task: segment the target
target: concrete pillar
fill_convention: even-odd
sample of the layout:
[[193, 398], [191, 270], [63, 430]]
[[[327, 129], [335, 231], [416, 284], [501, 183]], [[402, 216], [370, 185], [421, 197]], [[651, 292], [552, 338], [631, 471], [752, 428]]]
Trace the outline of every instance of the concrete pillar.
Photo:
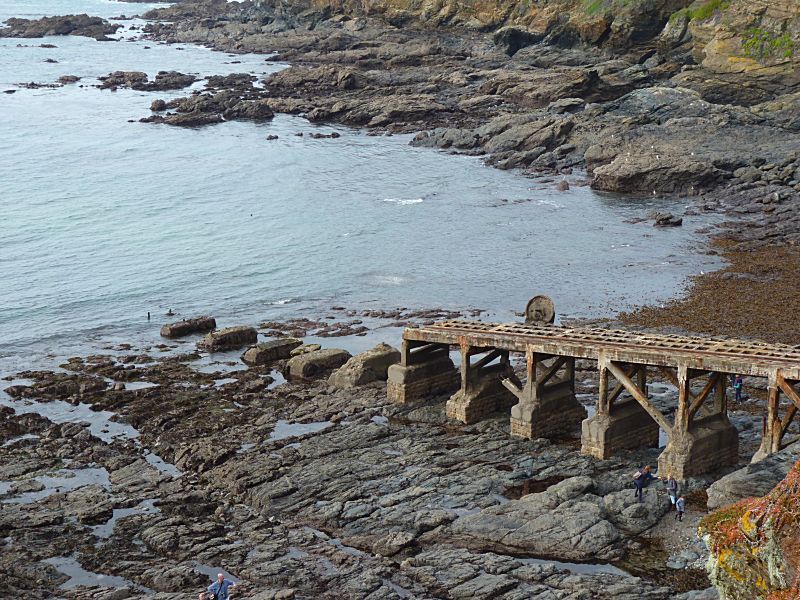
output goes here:
[[459, 387], [459, 375], [449, 355], [449, 349], [447, 345], [417, 343], [404, 341], [401, 356], [401, 362], [390, 366], [388, 370], [387, 389], [387, 396], [389, 400], [399, 404], [404, 404], [423, 399], [449, 393]]
[[[561, 377], [556, 378], [554, 373], [546, 380], [534, 368], [529, 370], [529, 375], [525, 387], [517, 395], [519, 402], [511, 408], [511, 436], [532, 439], [553, 436], [577, 430], [582, 420], [586, 418], [588, 412], [576, 399], [574, 389], [574, 358], [569, 358], [564, 362], [565, 372]], [[535, 357], [529, 355], [529, 365], [536, 362]]]
[[[462, 347], [461, 368], [461, 388], [451, 396], [446, 405], [447, 416], [467, 424], [472, 424], [495, 412], [508, 410], [517, 401], [515, 397], [502, 383], [505, 378], [518, 382], [510, 363], [507, 351], [491, 351], [474, 366], [470, 364], [470, 357], [476, 353], [468, 347]], [[496, 364], [480, 364], [490, 361], [499, 356], [500, 362]]]
[[659, 426], [642, 406], [635, 399], [613, 404], [608, 413], [598, 413], [592, 417], [584, 420], [582, 424], [581, 453], [604, 459], [611, 457], [617, 450], [643, 447], [659, 447]]
[[738, 431], [729, 421], [726, 414], [721, 413], [693, 420], [688, 429], [680, 429], [677, 424], [670, 433], [667, 446], [658, 459], [659, 475], [664, 476], [671, 472], [677, 480], [684, 480], [689, 477], [711, 472], [727, 466], [735, 465], [738, 461]]

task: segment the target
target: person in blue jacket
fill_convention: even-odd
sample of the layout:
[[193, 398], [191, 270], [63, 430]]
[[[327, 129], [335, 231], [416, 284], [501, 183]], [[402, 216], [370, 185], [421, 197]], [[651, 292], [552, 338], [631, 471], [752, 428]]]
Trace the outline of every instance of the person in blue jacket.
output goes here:
[[635, 496], [641, 503], [643, 500], [643, 490], [651, 480], [657, 479], [657, 477], [651, 473], [649, 464], [642, 469], [638, 470], [634, 476]]
[[225, 578], [223, 573], [217, 573], [217, 580], [210, 585], [207, 589], [208, 594], [207, 597], [214, 600], [228, 600], [230, 588], [231, 589], [236, 587], [236, 583], [231, 580]]
[[735, 400], [739, 402], [742, 398], [743, 382], [741, 375], [737, 375], [734, 380], [733, 386], [735, 393]]

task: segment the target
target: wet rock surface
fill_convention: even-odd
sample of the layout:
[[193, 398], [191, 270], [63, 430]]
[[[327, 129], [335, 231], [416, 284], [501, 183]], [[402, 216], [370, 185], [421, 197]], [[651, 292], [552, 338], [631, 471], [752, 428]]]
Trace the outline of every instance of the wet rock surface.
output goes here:
[[189, 86], [197, 80], [195, 76], [172, 71], [159, 71], [153, 80], [149, 80], [146, 73], [135, 71], [117, 71], [98, 78], [102, 83], [98, 87], [105, 89], [115, 90], [119, 88], [128, 88], [140, 91], [162, 91], [182, 89]]
[[86, 14], [45, 17], [38, 19], [11, 18], [5, 21], [5, 27], [0, 27], [0, 37], [31, 38], [39, 38], [47, 36], [72, 35], [90, 37], [100, 41], [106, 41], [111, 40], [108, 36], [114, 34], [122, 25], [112, 24], [98, 17], [93, 17]]
[[[635, 503], [629, 481], [631, 464], [655, 459], [655, 450], [601, 462], [578, 454], [574, 438], [556, 442], [510, 438], [507, 414], [468, 427], [457, 424], [444, 415], [444, 398], [407, 407], [389, 404], [382, 380], [339, 390], [322, 378], [266, 385], [275, 369], [288, 375], [290, 358], [226, 373], [226, 356], [219, 356], [219, 372], [193, 366], [203, 356], [179, 354], [156, 358], [130, 353], [77, 357], [65, 363], [66, 372], [25, 372], [8, 382], [13, 394], [0, 403], [0, 503], [0, 537], [4, 540], [0, 569], [11, 589], [32, 597], [104, 598], [114, 588], [127, 588], [130, 597], [192, 597], [209, 583], [208, 574], [223, 570], [242, 581], [242, 597], [351, 598], [515, 598], [594, 594], [598, 598], [674, 598], [686, 585], [639, 579], [609, 565], [565, 565], [551, 560], [603, 563], [629, 555], [636, 536], [658, 522], [669, 506], [663, 491], [649, 489], [644, 504]], [[87, 410], [65, 422], [51, 409], [63, 405]], [[364, 366], [377, 356], [394, 356], [392, 349], [380, 346], [357, 360]], [[315, 362], [321, 353], [345, 357], [341, 351], [300, 353], [298, 357]], [[115, 389], [104, 378], [125, 379], [127, 389]], [[588, 370], [581, 385], [595, 385]], [[91, 573], [105, 574], [106, 584], [92, 578]]]

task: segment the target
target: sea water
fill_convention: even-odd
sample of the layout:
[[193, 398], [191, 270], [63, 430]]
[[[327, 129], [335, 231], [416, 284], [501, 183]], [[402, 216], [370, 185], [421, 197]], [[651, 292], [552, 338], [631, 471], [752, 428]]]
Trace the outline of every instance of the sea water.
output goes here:
[[[553, 296], [560, 316], [604, 316], [625, 307], [675, 296], [689, 275], [715, 267], [716, 261], [693, 246], [697, 228], [708, 226], [710, 217], [692, 217], [680, 228], [657, 229], [639, 220], [655, 209], [682, 212], [681, 202], [597, 194], [574, 183], [568, 192], [555, 191], [554, 184], [486, 167], [477, 159], [409, 147], [410, 136], [371, 136], [362, 130], [311, 124], [300, 117], [279, 115], [269, 123], [230, 122], [195, 129], [140, 123], [153, 99], [178, 97], [192, 90], [163, 93], [98, 90], [97, 78], [115, 70], [140, 70], [153, 77], [160, 69], [205, 75], [246, 72], [261, 78], [286, 66], [265, 60], [265, 55], [232, 55], [189, 44], [165, 45], [137, 38], [142, 21], [133, 20], [111, 43], [73, 36], [41, 39], [0, 39], [0, 93], [0, 124], [0, 374], [118, 342], [154, 343], [168, 308], [183, 316], [214, 314], [222, 326], [293, 316], [320, 317], [333, 305], [357, 309], [414, 308], [487, 309], [490, 318], [509, 319], [537, 292]], [[152, 6], [101, 0], [0, 0], [0, 19], [85, 12], [104, 17], [142, 13]], [[53, 88], [24, 89], [23, 82], [53, 83], [62, 75], [79, 75], [80, 83]], [[311, 139], [308, 133], [339, 132], [339, 139]]]

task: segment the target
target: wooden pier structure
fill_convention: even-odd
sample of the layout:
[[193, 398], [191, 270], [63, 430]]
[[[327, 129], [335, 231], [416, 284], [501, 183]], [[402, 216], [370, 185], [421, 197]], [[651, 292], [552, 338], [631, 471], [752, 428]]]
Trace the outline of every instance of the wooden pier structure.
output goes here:
[[[800, 407], [800, 392], [794, 387], [800, 380], [800, 347], [741, 340], [652, 334], [592, 327], [566, 327], [540, 323], [487, 323], [475, 321], [454, 320], [404, 330], [401, 362], [390, 367], [386, 394], [399, 404], [453, 392], [446, 405], [447, 416], [472, 424], [490, 413], [511, 409], [511, 436], [532, 438], [553, 436], [581, 427], [581, 452], [605, 459], [621, 449], [645, 446], [658, 447], [659, 428], [667, 433], [667, 444], [658, 461], [661, 472], [671, 471], [679, 480], [738, 463], [738, 433], [727, 417], [726, 387], [730, 375], [764, 377], [769, 381], [762, 442], [754, 461], [781, 450], [785, 435]], [[599, 384], [596, 412], [591, 418], [575, 396], [575, 359], [597, 361]], [[647, 379], [649, 371], [658, 372], [678, 389], [678, 402], [671, 420], [648, 398]], [[527, 363], [527, 376], [523, 386], [510, 366], [510, 353], [524, 353]], [[461, 350], [460, 375], [450, 357], [451, 347]], [[790, 402], [782, 408], [781, 394]], [[620, 398], [626, 391], [630, 398]]]

